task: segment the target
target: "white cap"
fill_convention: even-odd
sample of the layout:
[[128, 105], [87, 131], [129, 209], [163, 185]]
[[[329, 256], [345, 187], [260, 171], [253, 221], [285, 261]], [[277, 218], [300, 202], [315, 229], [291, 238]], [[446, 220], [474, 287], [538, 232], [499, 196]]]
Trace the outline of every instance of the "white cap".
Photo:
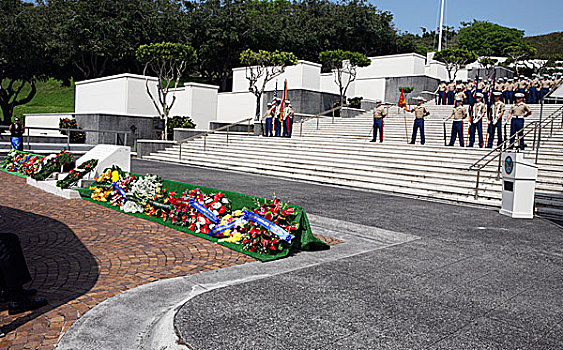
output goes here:
[[522, 93], [517, 93], [513, 95], [517, 98], [523, 98], [526, 96]]
[[500, 97], [501, 96], [501, 92], [497, 91], [494, 91], [493, 94], [495, 97]]
[[477, 92], [475, 96], [481, 98], [485, 97], [484, 96], [481, 92]]
[[414, 100], [419, 101], [423, 101], [424, 103], [425, 99], [423, 97], [419, 96], [417, 97], [415, 97]]
[[454, 99], [458, 102], [463, 102], [463, 98], [460, 96], [459, 96]]
[[374, 102], [378, 103], [382, 103], [382, 100], [380, 99], [376, 99], [376, 101]]

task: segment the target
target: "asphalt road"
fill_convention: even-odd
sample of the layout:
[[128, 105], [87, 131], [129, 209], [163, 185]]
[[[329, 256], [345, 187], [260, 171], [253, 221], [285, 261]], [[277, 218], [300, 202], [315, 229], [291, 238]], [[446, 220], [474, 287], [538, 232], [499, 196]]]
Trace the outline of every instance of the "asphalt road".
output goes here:
[[563, 349], [563, 229], [544, 219], [515, 220], [499, 215], [496, 211], [286, 180], [206, 169], [135, 160], [132, 171], [139, 173], [157, 173], [164, 178], [266, 197], [276, 194], [283, 200], [302, 206], [308, 213], [421, 237], [414, 241], [254, 281], [215, 290], [199, 295], [184, 305], [176, 316], [176, 329], [184, 342], [196, 349], [516, 349]]

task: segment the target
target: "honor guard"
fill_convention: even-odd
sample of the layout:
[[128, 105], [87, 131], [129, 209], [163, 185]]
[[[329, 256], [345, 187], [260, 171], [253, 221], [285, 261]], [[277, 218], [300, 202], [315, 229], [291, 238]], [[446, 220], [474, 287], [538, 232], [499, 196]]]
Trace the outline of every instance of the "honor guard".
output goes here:
[[494, 99], [494, 103], [491, 107], [491, 117], [489, 121], [488, 132], [487, 148], [492, 148], [496, 132], [498, 135], [498, 139], [497, 146], [503, 142], [502, 135], [502, 120], [505, 110], [505, 104], [500, 100], [501, 96], [500, 92], [493, 92]]
[[479, 76], [478, 81], [476, 92], [483, 92], [485, 88], [486, 85], [483, 78]]
[[463, 99], [459, 97], [456, 101], [456, 105], [453, 109], [449, 117], [446, 118], [445, 121], [450, 120], [448, 119], [454, 118], [452, 125], [451, 138], [450, 142], [447, 146], [454, 146], [456, 138], [460, 138], [459, 139], [460, 146], [464, 147], [463, 126], [463, 119], [467, 118], [468, 114], [466, 109], [463, 105]]
[[291, 105], [290, 101], [286, 101], [287, 106], [284, 110], [284, 131], [283, 136], [286, 137], [291, 137], [293, 124], [294, 112]]
[[268, 103], [267, 106], [267, 110], [265, 114], [264, 114], [262, 118], [264, 126], [264, 131], [263, 136], [269, 137], [273, 136], [272, 133], [272, 121], [273, 115], [275, 112], [274, 108], [272, 108], [272, 103]]
[[532, 79], [530, 82], [529, 89], [528, 94], [529, 92], [528, 99], [529, 103], [533, 103], [534, 104], [538, 103], [539, 91], [539, 81], [537, 73], [532, 75]]
[[455, 88], [456, 88], [455, 84], [453, 80], [451, 80], [447, 86], [447, 97], [448, 105], [452, 105], [454, 104], [455, 94]]
[[504, 99], [505, 103], [510, 104], [514, 103], [513, 102], [513, 79], [509, 77], [507, 85], [506, 83], [505, 85], [504, 92]]
[[542, 99], [549, 93], [550, 89], [550, 84], [551, 86], [549, 79], [548, 80], [547, 76], [543, 76], [542, 80], [541, 80], [540, 99]]
[[475, 85], [472, 80], [469, 80], [467, 84], [466, 85], [466, 92], [467, 100], [469, 105], [473, 105], [475, 101], [474, 102], [473, 90], [475, 86], [473, 85]]
[[464, 91], [463, 90], [463, 86], [460, 84], [461, 85], [457, 85], [456, 90], [455, 97], [454, 95], [456, 102], [458, 98], [458, 97], [462, 99], [462, 101], [466, 101], [467, 97]]
[[415, 144], [417, 132], [417, 130], [420, 130], [420, 134], [421, 144], [424, 145], [425, 143], [424, 119], [424, 117], [430, 114], [426, 107], [422, 104], [426, 101], [421, 97], [416, 97], [415, 99], [417, 102], [417, 106], [410, 110], [407, 111], [414, 113], [415, 117], [412, 138], [410, 144]]
[[479, 140], [479, 147], [483, 147], [483, 130], [482, 128], [483, 118], [486, 117], [487, 109], [487, 105], [483, 101], [483, 93], [476, 93], [476, 102], [473, 108], [473, 114], [470, 119], [469, 138], [469, 143], [468, 147], [473, 147], [475, 140], [475, 135], [477, 130]]
[[442, 80], [438, 87], [437, 91], [438, 95], [438, 105], [443, 105], [447, 104], [446, 101], [447, 86], [446, 82]]
[[514, 147], [516, 134], [518, 135], [519, 141], [519, 146], [516, 146], [523, 150], [524, 150], [526, 145], [523, 136], [524, 120], [527, 116], [531, 115], [531, 111], [528, 105], [527, 106], [524, 102], [525, 95], [522, 93], [516, 93], [515, 96], [516, 100], [516, 104], [512, 106], [509, 113], [507, 121], [511, 123], [510, 134], [510, 141], [511, 145], [510, 149]]
[[524, 94], [524, 98], [526, 95], [527, 83], [525, 79], [525, 76], [521, 75], [519, 78], [517, 85], [518, 86], [516, 92], [516, 93], [520, 93]]
[[277, 137], [281, 137], [282, 127], [281, 121], [283, 117], [281, 114], [281, 99], [277, 98], [276, 101], [275, 111], [274, 118], [274, 129], [275, 127], [274, 135]]
[[378, 99], [376, 102], [376, 106], [373, 111], [373, 138], [370, 142], [376, 142], [379, 131], [379, 136], [380, 142], [383, 142], [383, 119], [387, 116], [387, 112], [386, 108], [382, 105], [382, 101]]

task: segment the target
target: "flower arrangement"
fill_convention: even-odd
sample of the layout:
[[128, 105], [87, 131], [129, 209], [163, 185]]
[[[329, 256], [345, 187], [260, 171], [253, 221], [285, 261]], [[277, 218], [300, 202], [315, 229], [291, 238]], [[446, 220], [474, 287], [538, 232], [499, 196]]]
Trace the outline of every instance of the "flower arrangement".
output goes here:
[[8, 154], [4, 160], [0, 165], [5, 169], [11, 172], [21, 173], [25, 175], [30, 176], [36, 172], [39, 168], [41, 163], [45, 157], [31, 154], [26, 152], [22, 152], [15, 150], [11, 150]]
[[[170, 216], [173, 223], [182, 226], [186, 226], [192, 231], [206, 234], [210, 234], [213, 229], [226, 214], [231, 211], [231, 202], [225, 197], [223, 193], [215, 193], [207, 195], [196, 188], [190, 191], [186, 191], [181, 195], [180, 200], [172, 198], [171, 202], [173, 206]], [[200, 204], [216, 217], [219, 221], [216, 222], [203, 212], [198, 210], [193, 206], [189, 205], [190, 199]]]
[[97, 159], [91, 159], [83, 163], [69, 172], [64, 179], [57, 181], [56, 185], [61, 188], [64, 189], [68, 188], [74, 185], [81, 179], [89, 173], [94, 170], [97, 165], [98, 161]]
[[[78, 126], [76, 119], [72, 118], [63, 118], [59, 120], [59, 128], [61, 129], [83, 129]], [[70, 141], [72, 143], [84, 143], [86, 140], [86, 135], [84, 132], [76, 131], [70, 131]], [[61, 135], [68, 135], [69, 131], [61, 130]]]
[[44, 158], [36, 172], [31, 175], [32, 178], [38, 181], [42, 181], [46, 179], [51, 175], [62, 167], [69, 164], [73, 162], [73, 156], [69, 153], [65, 151], [62, 151], [57, 154], [52, 154]]

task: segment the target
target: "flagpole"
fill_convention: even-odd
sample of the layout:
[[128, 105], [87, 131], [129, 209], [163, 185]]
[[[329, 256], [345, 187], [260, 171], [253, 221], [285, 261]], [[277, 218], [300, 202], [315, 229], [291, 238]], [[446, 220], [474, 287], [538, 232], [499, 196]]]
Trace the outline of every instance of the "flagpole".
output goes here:
[[438, 46], [438, 52], [442, 50], [443, 29], [444, 11], [445, 4], [445, 0], [441, 0], [441, 4], [440, 21], [439, 39]]

